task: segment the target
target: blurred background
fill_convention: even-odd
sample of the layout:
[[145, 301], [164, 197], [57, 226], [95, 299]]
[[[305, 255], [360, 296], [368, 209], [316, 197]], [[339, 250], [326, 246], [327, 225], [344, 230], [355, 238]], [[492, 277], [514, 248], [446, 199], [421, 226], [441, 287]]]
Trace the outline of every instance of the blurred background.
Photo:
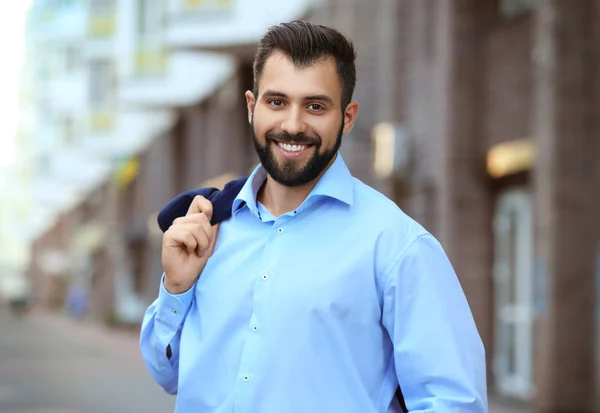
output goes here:
[[346, 33], [358, 47], [356, 97], [362, 106], [355, 130], [344, 138], [341, 152], [354, 175], [387, 195], [441, 240], [462, 282], [487, 351], [491, 412], [599, 412], [600, 229], [600, 0], [20, 0], [4, 5], [2, 37], [0, 156], [0, 412], [172, 412], [174, 398], [164, 395], [145, 370], [137, 350], [137, 335], [144, 310], [156, 296], [162, 271], [160, 261], [161, 233], [156, 222], [157, 211], [178, 193], [201, 186], [217, 186], [248, 173], [256, 164], [243, 93], [252, 87], [252, 60], [259, 39], [270, 25], [299, 18], [330, 25]]

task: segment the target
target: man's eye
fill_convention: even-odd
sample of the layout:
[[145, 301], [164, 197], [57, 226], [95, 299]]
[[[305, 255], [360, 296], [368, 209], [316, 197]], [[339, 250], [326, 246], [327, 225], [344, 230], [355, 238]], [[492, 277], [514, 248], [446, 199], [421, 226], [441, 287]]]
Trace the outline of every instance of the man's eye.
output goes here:
[[311, 104], [310, 106], [309, 104], [309, 109], [313, 111], [320, 111], [324, 110], [324, 107], [319, 104]]
[[282, 101], [278, 99], [274, 99], [274, 100], [269, 101], [270, 104], [278, 107], [283, 106], [283, 101]]

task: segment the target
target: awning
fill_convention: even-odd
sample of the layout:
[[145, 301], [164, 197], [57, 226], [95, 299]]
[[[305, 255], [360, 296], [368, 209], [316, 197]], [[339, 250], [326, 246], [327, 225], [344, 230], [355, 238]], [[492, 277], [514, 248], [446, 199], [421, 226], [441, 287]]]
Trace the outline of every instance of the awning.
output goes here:
[[165, 78], [145, 79], [133, 79], [124, 84], [120, 92], [120, 99], [126, 105], [133, 105], [150, 108], [181, 107], [191, 106], [207, 98], [236, 73], [236, 62], [231, 58], [226, 56], [208, 53], [177, 52], [170, 55], [169, 60], [169, 72]]
[[302, 18], [307, 15], [316, 1], [310, 0], [239, 0], [232, 3], [230, 11], [221, 17], [207, 18], [210, 10], [203, 14], [201, 10], [191, 13], [185, 13], [185, 7], [181, 6], [171, 11], [170, 21], [174, 23], [167, 28], [167, 45], [173, 49], [191, 49], [211, 51], [232, 52], [239, 57], [239, 53], [247, 54], [254, 53], [256, 45], [269, 27], [286, 21], [290, 21]]

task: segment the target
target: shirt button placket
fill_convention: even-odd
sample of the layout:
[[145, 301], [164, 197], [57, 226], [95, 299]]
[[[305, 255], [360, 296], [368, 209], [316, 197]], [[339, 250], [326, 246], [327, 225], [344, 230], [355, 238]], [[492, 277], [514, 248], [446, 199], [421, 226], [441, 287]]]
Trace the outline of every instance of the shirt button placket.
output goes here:
[[264, 312], [267, 298], [269, 294], [270, 286], [268, 283], [273, 275], [268, 273], [272, 256], [269, 252], [269, 243], [277, 242], [277, 235], [284, 234], [285, 231], [283, 227], [274, 226], [272, 234], [276, 234], [268, 242], [263, 254], [260, 265], [264, 272], [260, 272], [254, 284], [252, 312], [251, 318], [248, 325], [248, 333], [242, 353], [242, 357], [240, 361], [238, 378], [239, 382], [238, 393], [235, 403], [236, 411], [245, 412], [249, 405], [254, 391], [253, 376], [257, 373], [255, 363], [260, 353], [262, 336], [265, 326], [263, 320], [265, 316]]

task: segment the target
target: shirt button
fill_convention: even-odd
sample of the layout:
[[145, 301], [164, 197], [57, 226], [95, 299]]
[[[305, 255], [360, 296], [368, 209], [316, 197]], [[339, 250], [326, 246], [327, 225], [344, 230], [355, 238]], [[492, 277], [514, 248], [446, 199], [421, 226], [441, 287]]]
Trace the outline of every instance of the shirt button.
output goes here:
[[253, 326], [253, 330], [256, 331], [258, 331], [258, 326], [254, 325], [256, 326]]
[[245, 382], [248, 382], [250, 380], [249, 376], [245, 375], [243, 378], [244, 383]]
[[179, 312], [175, 309], [173, 309], [172, 312], [173, 314], [177, 314]]
[[263, 280], [267, 280], [268, 279], [268, 275], [267, 274], [263, 274], [262, 277]]
[[283, 228], [280, 228], [277, 230], [279, 234], [283, 233], [284, 232]]

